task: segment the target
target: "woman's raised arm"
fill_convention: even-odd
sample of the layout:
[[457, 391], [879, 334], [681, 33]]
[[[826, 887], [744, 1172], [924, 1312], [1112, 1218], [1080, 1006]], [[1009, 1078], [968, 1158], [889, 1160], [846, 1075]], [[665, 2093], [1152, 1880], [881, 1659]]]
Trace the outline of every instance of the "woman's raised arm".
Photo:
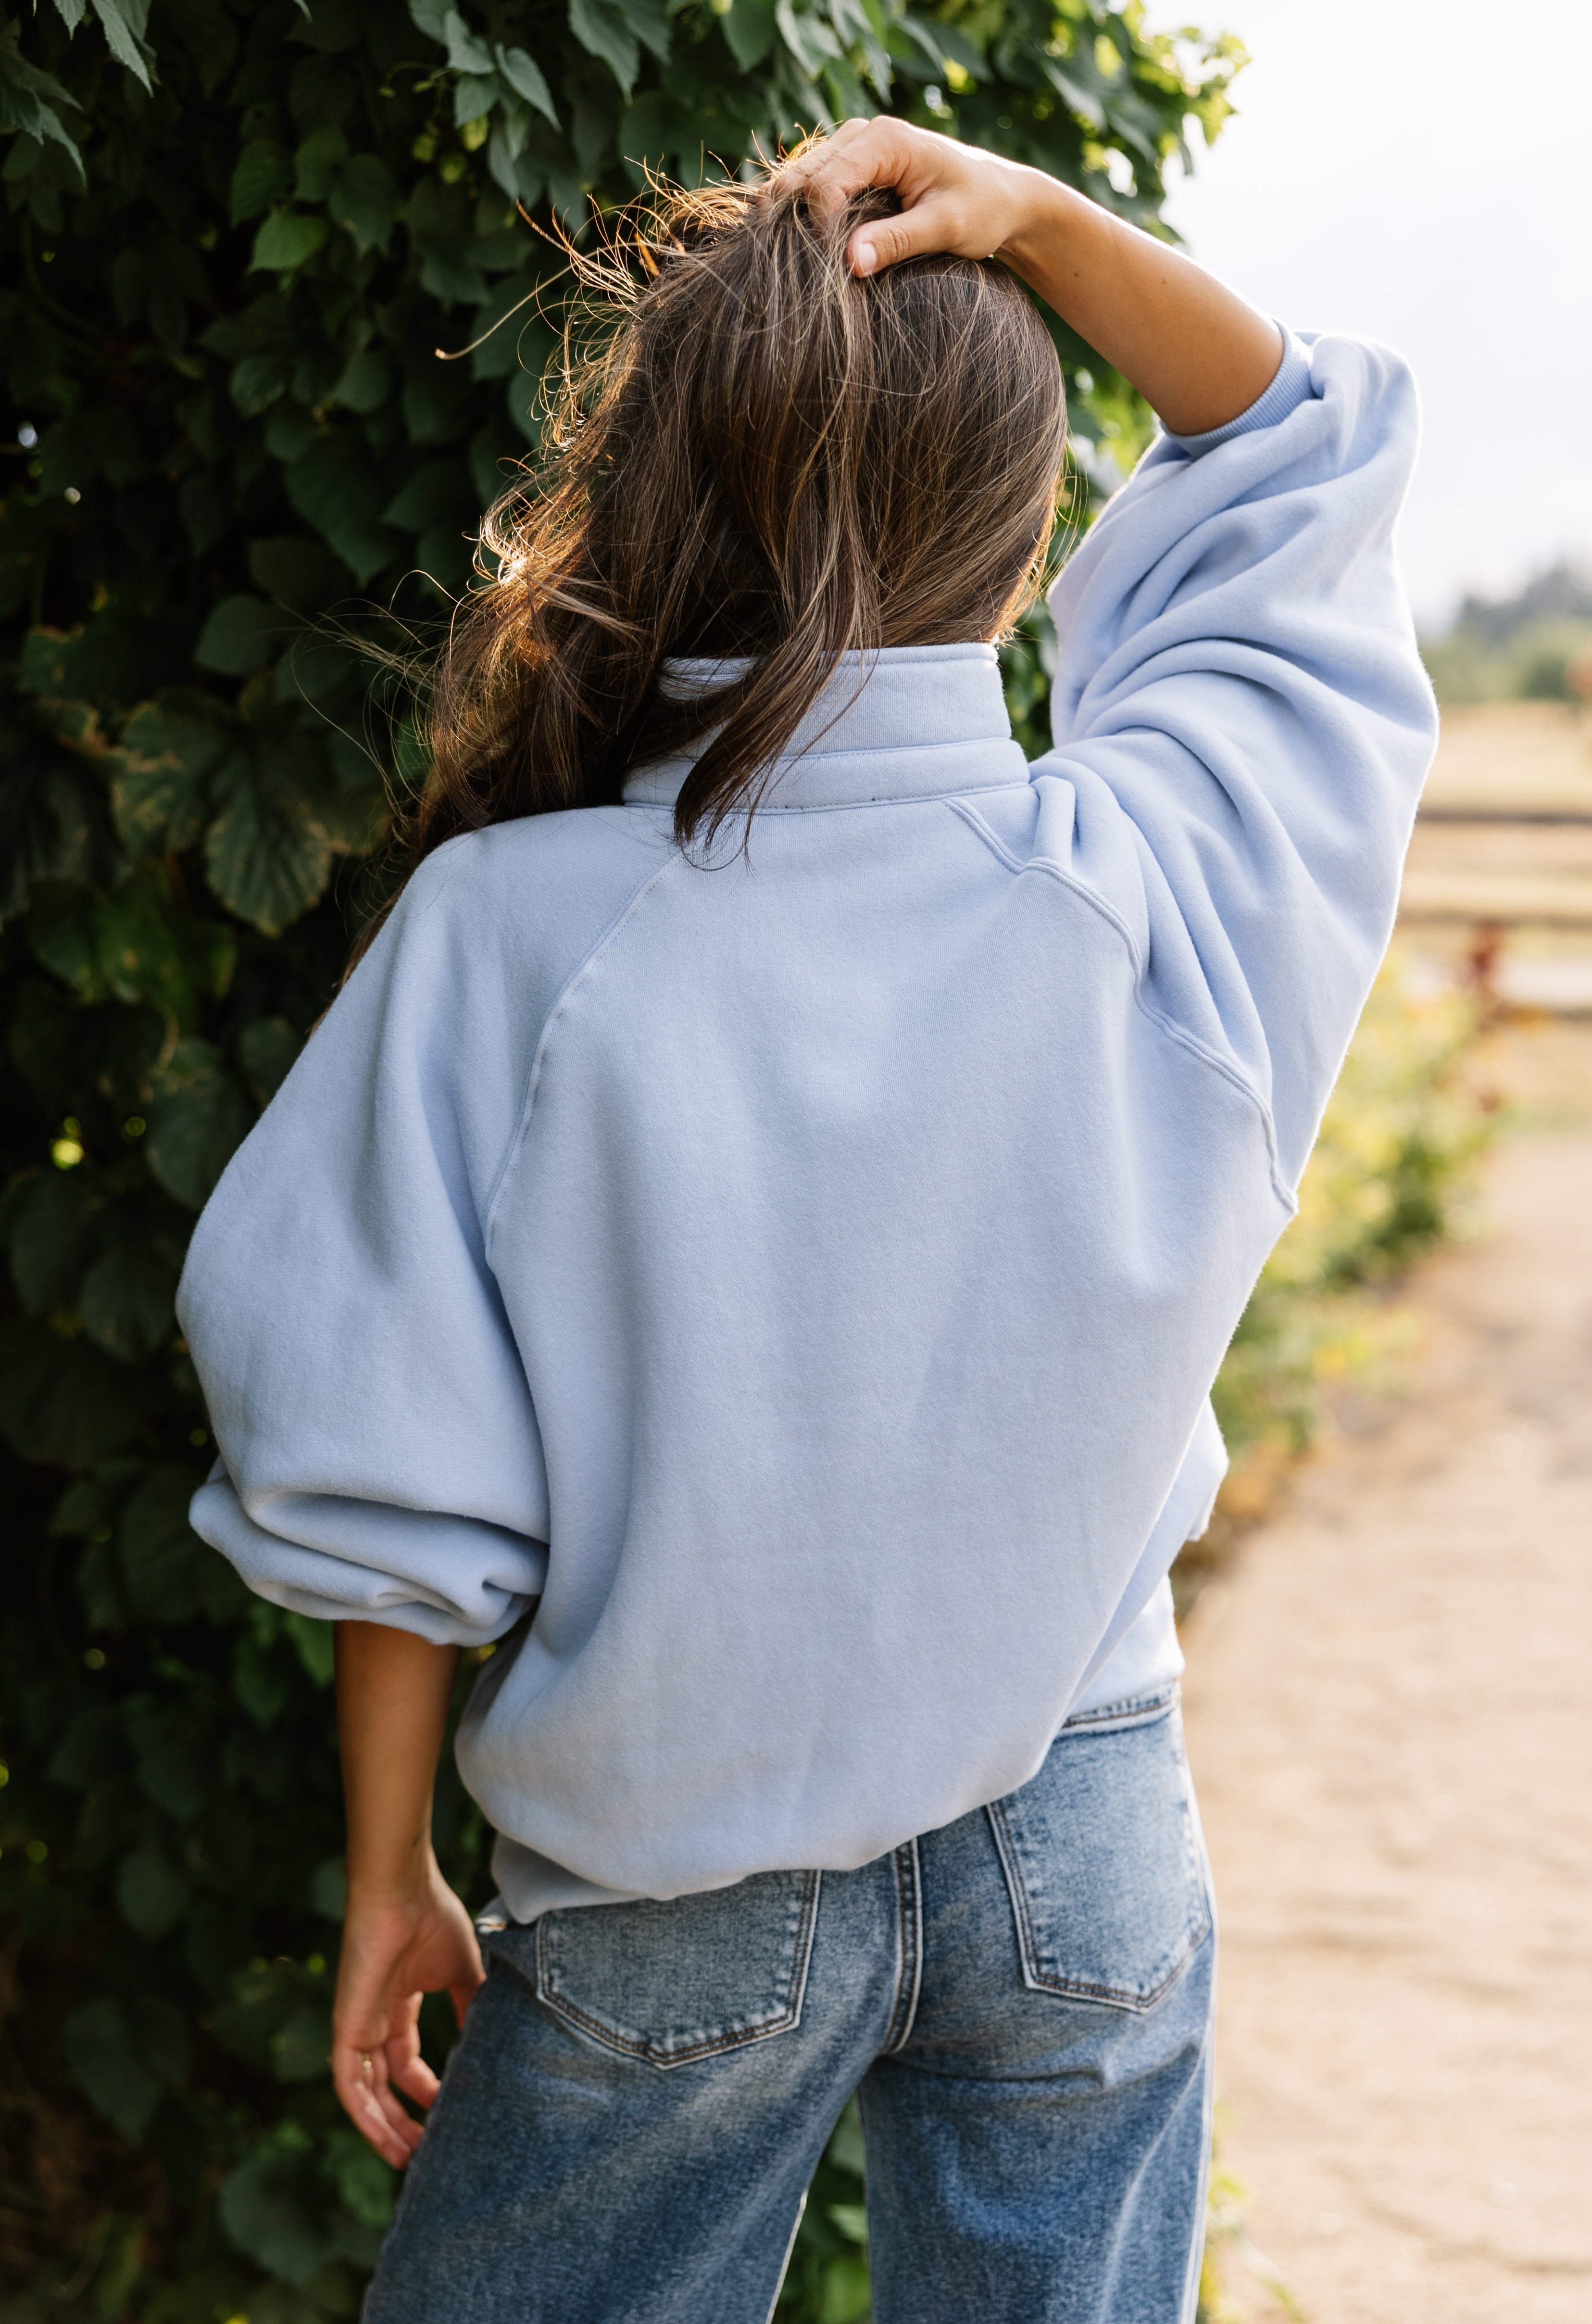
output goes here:
[[1172, 434], [1196, 435], [1228, 423], [1261, 397], [1278, 369], [1284, 346], [1279, 328], [1183, 255], [1041, 171], [895, 120], [851, 121], [786, 165], [820, 214], [834, 214], [851, 196], [870, 188], [894, 189], [904, 205], [900, 216], [868, 222], [853, 233], [848, 254], [854, 272], [865, 274], [910, 257], [944, 251], [969, 257], [998, 257], [1142, 392]]

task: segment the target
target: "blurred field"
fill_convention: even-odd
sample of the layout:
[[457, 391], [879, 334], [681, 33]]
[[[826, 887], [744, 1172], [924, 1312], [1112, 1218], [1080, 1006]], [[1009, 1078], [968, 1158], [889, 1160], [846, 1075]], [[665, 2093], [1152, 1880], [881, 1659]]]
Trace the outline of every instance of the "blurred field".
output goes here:
[[1491, 972], [1499, 996], [1519, 1006], [1592, 1013], [1592, 711], [1547, 703], [1507, 703], [1444, 711], [1441, 742], [1411, 849], [1399, 930], [1405, 945], [1452, 974], [1473, 948], [1478, 924], [1495, 923], [1503, 940]]
[[[1330, 1423], [1314, 1457], [1201, 1596], [1188, 1627], [1188, 1726], [1224, 1918], [1220, 2163], [1247, 2192], [1223, 2199], [1213, 2324], [1257, 2324], [1289, 2314], [1330, 2324], [1576, 2324], [1592, 2313], [1592, 2223], [1583, 2165], [1592, 2148], [1592, 2015], [1583, 1973], [1592, 1939], [1592, 1700], [1584, 1668], [1592, 1626], [1592, 929], [1526, 919], [1496, 940], [1459, 914], [1435, 918], [1416, 908], [1402, 923], [1406, 973], [1435, 996], [1475, 964], [1505, 1000], [1550, 965], [1585, 1004], [1505, 1011], [1468, 1067], [1495, 1088], [1505, 1130], [1486, 1166], [1475, 1238], [1432, 1260], [1400, 1296], [1402, 1393], [1326, 1385]], [[1450, 715], [1429, 804], [1478, 811], [1592, 797], [1592, 767], [1575, 714], [1532, 704]], [[1430, 822], [1418, 829], [1410, 886], [1418, 902], [1440, 881], [1568, 881], [1592, 859], [1592, 834], [1579, 826]]]

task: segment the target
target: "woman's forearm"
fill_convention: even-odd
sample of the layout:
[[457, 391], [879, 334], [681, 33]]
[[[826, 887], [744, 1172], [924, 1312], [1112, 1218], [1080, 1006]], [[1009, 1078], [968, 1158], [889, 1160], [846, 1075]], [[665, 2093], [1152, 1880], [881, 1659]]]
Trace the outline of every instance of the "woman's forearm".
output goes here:
[[1047, 304], [1143, 394], [1171, 432], [1192, 436], [1224, 424], [1256, 402], [1276, 373], [1283, 351], [1279, 327], [1175, 249], [1125, 223], [1065, 185], [1029, 171], [1033, 184], [1022, 225], [998, 253]]
[[447, 1989], [461, 2024], [483, 1973], [470, 1916], [438, 1871], [430, 1839], [433, 1787], [459, 1652], [385, 1626], [349, 1620], [336, 1625], [335, 1642], [339, 1736], [346, 1809], [348, 1893], [333, 2016], [332, 2068], [338, 2096], [356, 2126], [388, 2163], [401, 2168], [419, 2144], [421, 2132], [397, 2093], [427, 2107], [437, 2093], [437, 2078], [420, 2052], [418, 2015], [424, 1993]]
[[429, 1876], [433, 1788], [458, 1655], [457, 1647], [436, 1646], [404, 1630], [366, 1622], [343, 1621], [334, 1626], [338, 1724], [346, 1813], [349, 1890], [378, 1900], [405, 1896]]

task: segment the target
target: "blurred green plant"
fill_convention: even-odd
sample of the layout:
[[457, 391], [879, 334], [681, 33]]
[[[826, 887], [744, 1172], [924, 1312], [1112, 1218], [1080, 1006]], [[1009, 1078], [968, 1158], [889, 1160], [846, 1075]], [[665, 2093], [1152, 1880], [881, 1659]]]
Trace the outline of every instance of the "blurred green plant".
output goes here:
[[1391, 1379], [1410, 1341], [1407, 1319], [1376, 1293], [1462, 1225], [1477, 1166], [1493, 1130], [1491, 1101], [1465, 1070], [1481, 1022], [1477, 1002], [1455, 990], [1420, 991], [1396, 948], [1378, 975], [1329, 1107], [1301, 1188], [1300, 1211], [1270, 1258], [1231, 1344], [1212, 1396], [1234, 1464], [1210, 1542], [1183, 1553], [1182, 1587], [1194, 1583], [1224, 1552], [1233, 1523], [1261, 1513], [1282, 1471], [1314, 1441], [1328, 1390], [1338, 1383], [1374, 1388]]
[[1592, 574], [1561, 562], [1537, 573], [1512, 595], [1495, 600], [1467, 596], [1448, 632], [1422, 641], [1422, 650], [1440, 703], [1449, 707], [1497, 700], [1576, 701], [1592, 696]]
[[[0, 17], [0, 976], [3, 996], [0, 1394], [8, 1512], [0, 1656], [6, 1776], [0, 1798], [0, 2269], [20, 2291], [7, 2317], [303, 2324], [351, 2316], [393, 2197], [391, 2177], [339, 2117], [322, 2064], [343, 1891], [327, 1631], [255, 1602], [186, 1528], [185, 1504], [212, 1450], [170, 1300], [193, 1216], [333, 991], [387, 815], [388, 779], [415, 777], [400, 703], [377, 691], [353, 643], [392, 622], [424, 643], [467, 580], [477, 515], [537, 443], [537, 394], [564, 297], [551, 229], [630, 198], [654, 165], [694, 180], [840, 115], [887, 107], [1044, 166], [1152, 229], [1191, 123], [1214, 134], [1243, 51], [1230, 39], [1152, 33], [1133, 0], [51, 0]], [[810, 2205], [786, 2312], [833, 2324], [860, 2295], [857, 2160], [843, 2128]], [[1119, 476], [1150, 425], [1127, 384], [1058, 327], [1072, 393], [1080, 499]], [[474, 1902], [484, 1891], [483, 1829], [448, 1770], [438, 1786], [438, 1842], [448, 1874]], [[1032, 715], [1044, 693], [1036, 632], [1011, 658]]]

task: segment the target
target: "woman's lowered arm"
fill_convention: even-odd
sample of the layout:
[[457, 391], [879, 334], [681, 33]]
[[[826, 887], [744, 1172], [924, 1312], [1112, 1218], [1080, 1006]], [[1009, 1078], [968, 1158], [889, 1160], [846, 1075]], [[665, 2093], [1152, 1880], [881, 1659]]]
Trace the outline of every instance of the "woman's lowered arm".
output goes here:
[[430, 1841], [432, 1794], [458, 1653], [397, 1628], [343, 1620], [335, 1627], [338, 1724], [347, 1821], [347, 1901], [334, 2011], [332, 2067], [337, 2094], [355, 2126], [385, 2161], [401, 2168], [420, 2141], [420, 2127], [398, 2099], [398, 2090], [427, 2107], [437, 2093], [438, 2080], [420, 2054], [417, 2016], [425, 1992], [447, 1989], [461, 2023], [483, 1975], [473, 1925], [463, 1904], [442, 1877]]
[[1278, 369], [1284, 347], [1279, 328], [1183, 255], [1041, 171], [897, 120], [851, 121], [787, 165], [820, 214], [836, 213], [851, 196], [870, 187], [895, 189], [904, 205], [900, 215], [863, 224], [851, 235], [849, 257], [860, 275], [914, 256], [944, 251], [969, 257], [998, 256], [1145, 395], [1170, 432], [1192, 436], [1226, 424], [1260, 398]]

